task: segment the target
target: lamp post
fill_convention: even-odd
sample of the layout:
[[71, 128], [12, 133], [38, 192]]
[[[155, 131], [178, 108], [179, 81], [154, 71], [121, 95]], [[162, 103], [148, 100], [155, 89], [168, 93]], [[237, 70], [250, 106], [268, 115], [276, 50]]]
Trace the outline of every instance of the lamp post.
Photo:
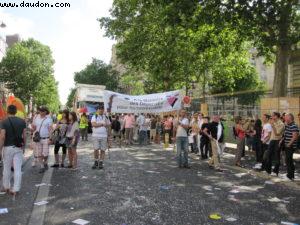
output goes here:
[[6, 24], [2, 21], [0, 25], [1, 28], [6, 28]]

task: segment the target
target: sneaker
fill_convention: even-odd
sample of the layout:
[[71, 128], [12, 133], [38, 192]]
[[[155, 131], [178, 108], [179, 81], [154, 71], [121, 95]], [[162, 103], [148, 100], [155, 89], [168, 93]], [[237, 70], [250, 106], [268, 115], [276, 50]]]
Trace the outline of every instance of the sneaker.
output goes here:
[[62, 168], [64, 168], [65, 167], [63, 163], [59, 166]]
[[34, 159], [32, 162], [32, 167], [36, 167], [37, 163], [38, 162]]
[[48, 170], [49, 168], [48, 164], [46, 162], [44, 165], [45, 170]]
[[59, 166], [59, 164], [54, 164], [50, 167], [53, 168], [58, 168]]
[[44, 173], [45, 172], [45, 168], [40, 168], [39, 171], [39, 173]]
[[92, 169], [97, 169], [99, 164], [98, 165], [98, 161], [95, 161], [93, 167], [92, 165]]
[[104, 168], [103, 163], [104, 162], [100, 161], [98, 167], [99, 165], [98, 169], [103, 169]]
[[185, 165], [184, 168], [189, 169], [191, 169], [191, 166], [187, 165]]

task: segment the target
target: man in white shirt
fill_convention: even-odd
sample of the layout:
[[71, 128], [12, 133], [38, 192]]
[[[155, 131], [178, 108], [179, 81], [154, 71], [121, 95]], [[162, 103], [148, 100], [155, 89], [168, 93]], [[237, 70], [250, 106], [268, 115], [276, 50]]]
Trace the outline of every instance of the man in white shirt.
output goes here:
[[53, 122], [50, 116], [47, 115], [49, 115], [49, 111], [47, 107], [43, 106], [42, 105], [39, 109], [40, 113], [38, 117], [36, 117], [33, 123], [33, 128], [34, 132], [33, 136], [35, 136], [35, 133], [38, 132], [40, 137], [39, 141], [35, 143], [36, 153], [37, 151], [38, 160], [40, 164], [40, 173], [44, 173], [48, 168], [48, 164], [49, 148], [50, 141], [49, 138], [52, 131], [52, 128]]
[[189, 127], [189, 121], [186, 115], [186, 111], [185, 110], [181, 110], [180, 112], [180, 116], [178, 120], [178, 122], [176, 122], [176, 126], [177, 130], [176, 135], [177, 157], [178, 163], [179, 168], [190, 168], [190, 166], [188, 164], [188, 144], [189, 146], [187, 130]]
[[137, 119], [137, 123], [139, 131], [139, 145], [145, 144], [143, 145], [147, 144], [147, 135], [148, 125], [145, 117], [142, 112], [142, 115], [141, 113]]
[[93, 139], [94, 153], [94, 157], [95, 161], [93, 166], [92, 169], [103, 169], [103, 162], [105, 158], [105, 152], [108, 148], [108, 130], [110, 123], [109, 119], [104, 115], [104, 111], [103, 107], [98, 107], [97, 110], [96, 114], [92, 117], [91, 121], [93, 129], [93, 133], [92, 135]]

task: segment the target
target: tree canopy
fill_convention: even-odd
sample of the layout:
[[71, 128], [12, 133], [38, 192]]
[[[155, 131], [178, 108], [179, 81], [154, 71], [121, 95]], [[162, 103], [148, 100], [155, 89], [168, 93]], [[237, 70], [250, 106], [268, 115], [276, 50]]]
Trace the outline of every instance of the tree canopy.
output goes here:
[[[86, 66], [85, 68], [78, 72], [75, 72], [74, 77], [74, 82], [77, 83], [83, 84], [102, 85], [106, 86], [106, 89], [113, 91], [118, 91], [120, 88], [120, 84], [119, 86], [120, 81], [119, 74], [116, 70], [113, 69], [111, 65], [108, 65], [99, 59], [93, 58], [91, 63], [87, 65]], [[76, 88], [72, 88], [70, 91], [67, 102], [67, 107], [71, 108], [73, 104], [74, 96], [75, 96]]]
[[115, 91], [118, 89], [119, 79], [119, 75], [117, 71], [113, 70], [111, 66], [104, 63], [103, 61], [93, 58], [91, 63], [87, 65], [84, 69], [79, 72], [76, 72], [74, 78], [75, 83], [87, 84], [102, 85], [106, 86], [106, 88], [110, 90]]
[[14, 46], [7, 51], [6, 55], [2, 60], [0, 64], [0, 81], [5, 83], [8, 89], [10, 90], [25, 103], [29, 103], [30, 99], [33, 97], [34, 103], [48, 105], [51, 109], [56, 111], [60, 105], [57, 87], [57, 84], [53, 75], [53, 68], [54, 62], [51, 51], [49, 47], [33, 39], [29, 39], [13, 45]]
[[[236, 29], [228, 23], [224, 22], [219, 24], [205, 22], [201, 15], [204, 15], [203, 8], [197, 1], [146, 1], [115, 0], [111, 13], [111, 18], [100, 18], [101, 26], [105, 28], [107, 36], [118, 40], [117, 49], [117, 55], [121, 61], [130, 68], [138, 71], [142, 71], [145, 75], [143, 81], [146, 92], [165, 91], [172, 89], [184, 88], [189, 89], [193, 81], [205, 87], [226, 80], [226, 84], [221, 91], [234, 91], [238, 88], [234, 80], [238, 81], [249, 74], [257, 80], [258, 78], [257, 74], [249, 62], [248, 50], [239, 35]], [[214, 93], [217, 89], [213, 86], [210, 90]], [[253, 84], [246, 88], [255, 88]], [[236, 64], [243, 61], [243, 66]]]

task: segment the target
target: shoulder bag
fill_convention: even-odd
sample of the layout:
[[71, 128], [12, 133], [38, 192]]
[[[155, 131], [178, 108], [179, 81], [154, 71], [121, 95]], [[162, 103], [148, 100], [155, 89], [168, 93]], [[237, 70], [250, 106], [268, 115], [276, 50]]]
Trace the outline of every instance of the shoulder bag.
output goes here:
[[46, 117], [42, 122], [40, 126], [39, 131], [36, 131], [33, 135], [33, 141], [37, 143], [38, 141], [39, 143], [41, 139], [40, 132], [43, 124], [46, 119]]

